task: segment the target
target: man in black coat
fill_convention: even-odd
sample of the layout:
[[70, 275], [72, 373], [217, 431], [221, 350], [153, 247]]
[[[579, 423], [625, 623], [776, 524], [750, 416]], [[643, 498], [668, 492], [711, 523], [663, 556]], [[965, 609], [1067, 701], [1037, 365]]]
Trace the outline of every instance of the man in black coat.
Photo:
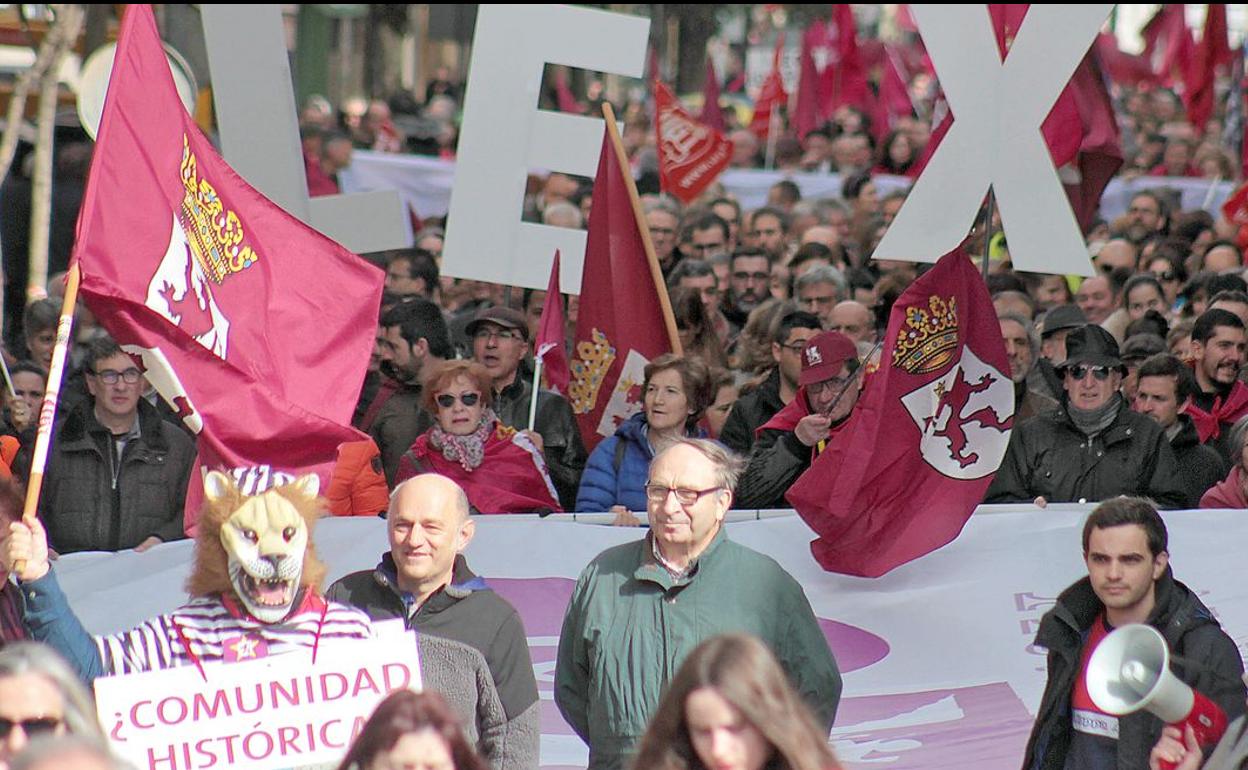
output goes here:
[[1094, 649], [1109, 632], [1130, 623], [1147, 623], [1162, 634], [1171, 652], [1171, 669], [1176, 677], [1216, 703], [1232, 720], [1245, 711], [1243, 664], [1236, 645], [1193, 591], [1174, 579], [1168, 561], [1168, 537], [1163, 521], [1148, 500], [1120, 497], [1100, 505], [1086, 520], [1082, 535], [1083, 551], [1089, 574], [1059, 595], [1054, 608], [1042, 618], [1035, 644], [1048, 649], [1048, 679], [1022, 764], [1025, 770], [1135, 770], [1148, 767], [1149, 752], [1159, 740], [1164, 723], [1145, 709], [1118, 717], [1100, 711], [1087, 693], [1085, 669]]

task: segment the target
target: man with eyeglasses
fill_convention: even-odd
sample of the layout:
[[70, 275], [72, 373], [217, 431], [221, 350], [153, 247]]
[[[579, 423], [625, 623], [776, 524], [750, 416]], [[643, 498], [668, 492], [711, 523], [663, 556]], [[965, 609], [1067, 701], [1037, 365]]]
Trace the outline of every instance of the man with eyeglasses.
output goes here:
[[663, 691], [689, 652], [708, 637], [727, 632], [749, 632], [766, 642], [825, 728], [832, 725], [843, 685], [835, 660], [800, 585], [773, 560], [729, 540], [723, 526], [739, 473], [739, 461], [719, 444], [706, 440], [682, 439], [652, 460], [645, 489], [650, 530], [645, 538], [608, 549], [594, 559], [581, 574], [569, 604], [560, 636], [555, 675], [555, 701], [566, 720], [589, 747], [590, 770], [623, 768], [658, 704]]
[[494, 307], [482, 310], [466, 329], [473, 346], [473, 359], [484, 366], [492, 379], [495, 393], [493, 408], [503, 424], [525, 432], [543, 454], [564, 510], [574, 510], [581, 475], [588, 457], [570, 405], [562, 395], [544, 389], [539, 392], [536, 416], [533, 426], [528, 424], [533, 385], [531, 371], [522, 365], [530, 351], [527, 320], [520, 311], [504, 307]]
[[183, 518], [186, 490], [195, 453], [193, 440], [175, 425], [162, 419], [157, 410], [141, 397], [146, 383], [134, 360], [110, 338], [102, 337], [89, 344], [82, 367], [91, 398], [72, 409], [56, 427], [46, 470], [40, 508], [52, 548], [62, 553], [87, 550], [117, 551], [133, 548], [142, 552], [158, 543], [184, 538]]
[[1033, 502], [1042, 508], [1051, 502], [1097, 502], [1121, 495], [1149, 497], [1163, 508], [1181, 508], [1188, 499], [1177, 474], [1177, 462], [1163, 429], [1154, 420], [1132, 411], [1119, 392], [1125, 370], [1116, 340], [1104, 328], [1088, 324], [1070, 332], [1065, 341], [1067, 357], [1056, 369], [1064, 385], [1062, 408], [1039, 415], [1014, 428], [1004, 460], [985, 498], [988, 503]]
[[799, 389], [790, 403], [757, 431], [757, 437], [737, 491], [737, 507], [753, 509], [789, 508], [784, 496], [788, 489], [824, 449], [832, 435], [846, 425], [856, 403], [862, 384], [857, 347], [853, 341], [839, 332], [823, 332], [809, 339], [802, 351]]
[[743, 327], [748, 319], [749, 313], [770, 297], [772, 260], [764, 250], [753, 248], [742, 248], [733, 254], [730, 264], [729, 279], [730, 291], [722, 308], [724, 314], [731, 324], [738, 330]]

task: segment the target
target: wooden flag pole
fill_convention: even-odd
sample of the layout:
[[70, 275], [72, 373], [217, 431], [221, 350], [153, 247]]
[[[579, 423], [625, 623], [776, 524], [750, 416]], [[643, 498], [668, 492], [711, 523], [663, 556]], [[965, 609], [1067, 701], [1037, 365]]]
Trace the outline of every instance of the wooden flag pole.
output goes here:
[[684, 355], [666, 287], [645, 219], [640, 200], [617, 126], [614, 111], [609, 102], [603, 102], [602, 109], [608, 134], [630, 197], [635, 219], [643, 244], [647, 259], [663, 313], [672, 351], [677, 355]]
[[[59, 393], [69, 346], [72, 336], [73, 318], [77, 300], [80, 280], [80, 269], [75, 261], [68, 273], [66, 287], [44, 399], [40, 412], [31, 468], [22, 517], [23, 521], [29, 522], [35, 519], [50, 444], [53, 421], [59, 398]], [[14, 573], [20, 573], [25, 565], [21, 562], [14, 564]]]
[[535, 367], [532, 386], [532, 393], [530, 401], [528, 419], [528, 428], [535, 431], [535, 422], [538, 404], [538, 400], [541, 384], [541, 375], [543, 367], [543, 361], [541, 355], [535, 355]]

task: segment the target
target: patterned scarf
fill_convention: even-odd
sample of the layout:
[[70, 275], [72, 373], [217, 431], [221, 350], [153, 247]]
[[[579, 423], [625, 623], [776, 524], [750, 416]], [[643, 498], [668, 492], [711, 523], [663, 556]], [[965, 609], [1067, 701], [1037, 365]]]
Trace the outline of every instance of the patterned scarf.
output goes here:
[[1091, 410], [1082, 410], [1068, 403], [1068, 412], [1071, 419], [1077, 429], [1089, 438], [1093, 438], [1108, 428], [1116, 420], [1122, 399], [1116, 392], [1104, 405]]
[[430, 429], [429, 446], [440, 451], [447, 461], [457, 462], [468, 472], [472, 472], [483, 463], [485, 449], [485, 443], [493, 431], [497, 418], [492, 409], [484, 409], [481, 422], [473, 433], [466, 435], [455, 435], [447, 432], [436, 424]]

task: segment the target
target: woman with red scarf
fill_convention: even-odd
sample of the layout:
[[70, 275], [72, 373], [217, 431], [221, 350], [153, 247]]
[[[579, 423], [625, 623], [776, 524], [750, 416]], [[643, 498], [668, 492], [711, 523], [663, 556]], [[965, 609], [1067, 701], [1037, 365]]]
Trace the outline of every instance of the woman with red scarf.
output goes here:
[[502, 424], [490, 407], [493, 395], [491, 376], [481, 364], [467, 361], [449, 360], [433, 366], [424, 380], [422, 389], [426, 408], [435, 416], [436, 424], [418, 438], [400, 462], [395, 484], [420, 473], [436, 473], [452, 479], [464, 489], [474, 513], [545, 513], [562, 511], [540, 449], [529, 431], [519, 432]]
[[1230, 442], [1234, 463], [1227, 478], [1209, 489], [1200, 499], [1199, 509], [1248, 509], [1248, 416], [1235, 424], [1231, 432]]

